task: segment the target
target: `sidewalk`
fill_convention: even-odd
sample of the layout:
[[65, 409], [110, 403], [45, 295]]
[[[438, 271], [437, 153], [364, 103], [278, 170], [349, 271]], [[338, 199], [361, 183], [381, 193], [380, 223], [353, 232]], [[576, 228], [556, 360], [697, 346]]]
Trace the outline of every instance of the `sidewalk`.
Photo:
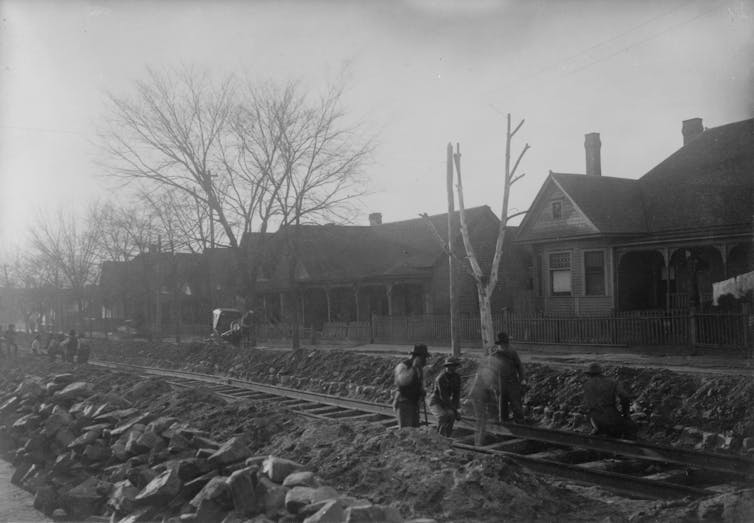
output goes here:
[[[677, 372], [754, 376], [754, 361], [741, 351], [699, 349], [694, 356], [687, 347], [648, 346], [644, 347], [611, 347], [520, 344], [513, 342], [512, 347], [516, 349], [524, 363], [535, 363], [571, 367], [582, 367], [594, 361], [609, 365], [616, 365], [646, 368], [666, 368]], [[341, 350], [389, 356], [403, 356], [412, 350], [410, 345], [364, 344], [351, 347], [333, 347], [332, 350]], [[451, 353], [450, 347], [442, 346], [430, 346], [430, 353], [443, 357]], [[462, 348], [461, 353], [466, 356], [479, 357], [484, 354], [481, 348]]]

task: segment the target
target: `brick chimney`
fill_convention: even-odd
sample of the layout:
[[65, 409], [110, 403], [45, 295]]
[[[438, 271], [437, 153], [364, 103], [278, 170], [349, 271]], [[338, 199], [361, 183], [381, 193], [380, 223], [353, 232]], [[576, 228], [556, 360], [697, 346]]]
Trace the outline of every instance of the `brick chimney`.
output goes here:
[[698, 118], [698, 117], [682, 121], [682, 125], [683, 145], [685, 145], [698, 136], [704, 131], [702, 118]]
[[382, 214], [378, 212], [374, 213], [369, 214], [369, 222], [370, 226], [381, 225], [382, 223]]
[[599, 133], [593, 132], [585, 135], [586, 171], [586, 175], [591, 176], [601, 176], [601, 142]]

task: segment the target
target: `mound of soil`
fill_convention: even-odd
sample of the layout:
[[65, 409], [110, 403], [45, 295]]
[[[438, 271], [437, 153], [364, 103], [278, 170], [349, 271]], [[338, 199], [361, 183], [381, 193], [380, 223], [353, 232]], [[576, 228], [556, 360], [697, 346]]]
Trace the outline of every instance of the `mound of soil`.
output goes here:
[[[98, 358], [217, 374], [384, 403], [391, 402], [393, 391], [393, 369], [400, 359], [355, 353], [344, 350], [243, 350], [226, 344], [198, 343], [181, 345], [113, 342], [96, 347], [95, 353]], [[745, 376], [693, 375], [662, 369], [643, 369], [605, 365], [605, 374], [619, 378], [633, 395], [632, 418], [640, 424], [640, 437], [658, 442], [717, 449], [721, 451], [754, 451], [742, 442], [754, 435], [754, 380]], [[581, 406], [583, 381], [587, 378], [580, 370], [556, 368], [540, 364], [526, 364], [529, 391], [525, 395], [526, 415], [533, 421], [550, 427], [581, 431], [591, 430]], [[465, 357], [459, 370], [467, 387], [471, 382], [478, 364], [478, 359]], [[432, 358], [425, 373], [428, 385], [442, 368], [441, 358]], [[683, 437], [690, 428], [700, 433], [692, 438]], [[705, 439], [704, 433], [717, 435]]]

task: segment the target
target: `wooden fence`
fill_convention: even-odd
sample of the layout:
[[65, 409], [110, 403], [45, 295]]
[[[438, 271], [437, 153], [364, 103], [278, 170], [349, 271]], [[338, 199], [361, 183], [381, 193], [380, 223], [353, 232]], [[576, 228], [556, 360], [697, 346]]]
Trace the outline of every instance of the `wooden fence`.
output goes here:
[[[506, 330], [514, 341], [545, 344], [633, 346], [631, 345], [684, 345], [741, 348], [748, 348], [752, 342], [752, 316], [747, 313], [690, 313], [686, 310], [675, 310], [667, 312], [657, 311], [623, 313], [599, 317], [559, 317], [536, 315], [501, 314], [493, 317], [495, 331]], [[370, 322], [335, 322], [325, 324], [321, 334], [323, 339], [341, 339], [377, 343], [414, 343], [418, 341], [450, 344], [450, 317], [443, 315], [424, 315], [420, 316], [373, 316]], [[466, 317], [459, 320], [460, 339], [467, 344], [481, 344], [480, 318]]]

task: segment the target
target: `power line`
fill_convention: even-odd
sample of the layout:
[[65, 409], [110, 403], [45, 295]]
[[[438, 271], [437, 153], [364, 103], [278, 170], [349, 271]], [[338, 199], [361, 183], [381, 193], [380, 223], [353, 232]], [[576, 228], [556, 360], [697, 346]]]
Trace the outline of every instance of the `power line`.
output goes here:
[[655, 21], [668, 15], [687, 5], [687, 2], [681, 2], [675, 6], [644, 21], [628, 29], [583, 49], [575, 53], [557, 61], [549, 64], [531, 74], [519, 77], [499, 87], [486, 92], [486, 94], [505, 89], [510, 86], [520, 82], [530, 80], [539, 76], [554, 68], [560, 66], [564, 63], [569, 62], [596, 49], [632, 33], [650, 24]]
[[718, 4], [713, 7], [689, 19], [670, 26], [661, 31], [650, 36], [642, 40], [636, 42], [602, 58], [596, 60], [570, 72], [566, 73], [568, 75], [574, 74], [609, 59], [633, 48], [642, 45], [647, 42], [678, 28], [688, 24], [698, 19], [708, 15], [720, 7], [723, 4]]

